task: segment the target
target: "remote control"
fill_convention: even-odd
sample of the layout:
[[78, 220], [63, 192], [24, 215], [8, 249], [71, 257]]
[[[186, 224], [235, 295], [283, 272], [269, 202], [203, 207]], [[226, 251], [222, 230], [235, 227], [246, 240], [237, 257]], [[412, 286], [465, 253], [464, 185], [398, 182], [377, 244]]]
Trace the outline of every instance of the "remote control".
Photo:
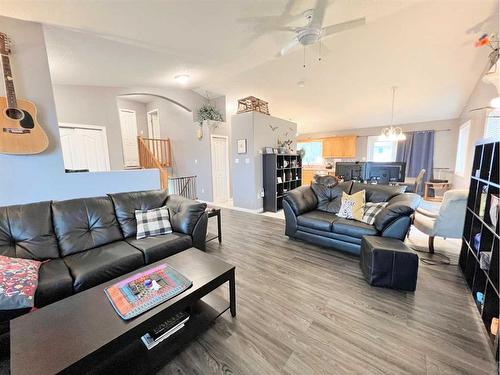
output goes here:
[[178, 313], [168, 319], [156, 327], [150, 332], [150, 336], [155, 340], [159, 337], [165, 332], [169, 330], [177, 325], [182, 322], [186, 320], [190, 317], [188, 313], [183, 311], [183, 312]]

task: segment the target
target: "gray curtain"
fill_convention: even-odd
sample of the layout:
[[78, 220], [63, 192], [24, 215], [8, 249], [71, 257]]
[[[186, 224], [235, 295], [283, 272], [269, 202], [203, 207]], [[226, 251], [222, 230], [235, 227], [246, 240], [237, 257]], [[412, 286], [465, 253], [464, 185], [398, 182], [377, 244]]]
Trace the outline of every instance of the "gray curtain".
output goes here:
[[405, 133], [406, 137], [406, 141], [399, 141], [398, 143], [396, 161], [401, 162], [406, 162], [406, 176], [415, 178], [421, 169], [425, 169], [426, 171], [424, 178], [425, 182], [433, 178], [433, 166], [434, 144], [434, 131], [422, 131], [420, 132], [409, 132]]

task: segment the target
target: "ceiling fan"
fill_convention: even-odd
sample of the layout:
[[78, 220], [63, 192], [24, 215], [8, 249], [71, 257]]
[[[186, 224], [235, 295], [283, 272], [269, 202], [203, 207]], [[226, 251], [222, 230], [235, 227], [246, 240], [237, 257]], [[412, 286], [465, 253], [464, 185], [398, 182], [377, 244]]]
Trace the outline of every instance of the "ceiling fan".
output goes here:
[[315, 8], [307, 10], [302, 14], [307, 22], [307, 26], [297, 27], [290, 27], [280, 28], [280, 30], [294, 32], [296, 35], [288, 44], [281, 49], [280, 54], [282, 56], [286, 54], [299, 45], [307, 46], [319, 42], [320, 40], [340, 32], [352, 29], [366, 24], [366, 20], [364, 17], [345, 22], [323, 27], [323, 21], [325, 12], [327, 5], [327, 0], [317, 0]]

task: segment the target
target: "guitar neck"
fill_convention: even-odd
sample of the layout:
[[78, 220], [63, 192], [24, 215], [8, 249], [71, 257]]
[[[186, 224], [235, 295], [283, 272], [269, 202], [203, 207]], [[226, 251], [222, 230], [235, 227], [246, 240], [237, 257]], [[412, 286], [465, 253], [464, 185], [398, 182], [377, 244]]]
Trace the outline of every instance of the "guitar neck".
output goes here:
[[6, 96], [9, 109], [10, 108], [17, 108], [17, 103], [14, 85], [9, 56], [2, 54], [1, 57], [1, 61], [2, 65]]

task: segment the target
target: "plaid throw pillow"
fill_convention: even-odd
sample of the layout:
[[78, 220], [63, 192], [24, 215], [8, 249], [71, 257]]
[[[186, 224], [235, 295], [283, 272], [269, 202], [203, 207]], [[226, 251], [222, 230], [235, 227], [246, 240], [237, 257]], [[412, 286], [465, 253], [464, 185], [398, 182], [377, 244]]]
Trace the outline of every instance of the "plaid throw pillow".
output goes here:
[[374, 223], [376, 215], [388, 204], [387, 202], [373, 203], [369, 202], [365, 204], [365, 206], [364, 213], [361, 221], [371, 225]]
[[136, 238], [138, 239], [166, 234], [168, 233], [172, 233], [172, 229], [171, 224], [169, 220], [169, 214], [168, 210], [166, 206], [158, 208], [145, 211], [137, 210], [136, 209], [135, 213], [137, 224], [137, 233]]

